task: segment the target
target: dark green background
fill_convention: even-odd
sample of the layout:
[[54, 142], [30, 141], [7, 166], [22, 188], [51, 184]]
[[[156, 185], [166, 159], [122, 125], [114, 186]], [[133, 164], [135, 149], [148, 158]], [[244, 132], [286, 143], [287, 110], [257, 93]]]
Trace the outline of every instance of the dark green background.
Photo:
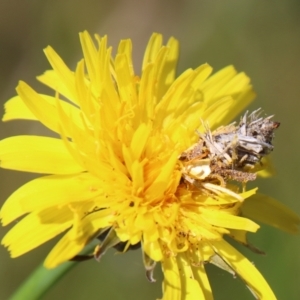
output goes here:
[[[1, 104], [15, 94], [14, 89], [19, 79], [24, 80], [39, 91], [45, 91], [36, 81], [35, 77], [49, 67], [41, 49], [51, 44], [72, 69], [81, 56], [78, 32], [87, 29], [91, 33], [108, 34], [110, 44], [115, 47], [121, 38], [132, 38], [134, 45], [135, 71], [139, 73], [143, 50], [150, 35], [154, 31], [163, 33], [166, 39], [172, 35], [181, 42], [181, 53], [179, 71], [207, 62], [217, 70], [231, 63], [240, 71], [245, 71], [251, 78], [258, 96], [251, 109], [262, 107], [267, 114], [276, 114], [275, 119], [281, 122], [281, 127], [276, 133], [275, 150], [272, 156], [278, 174], [270, 179], [258, 181], [260, 190], [280, 200], [300, 215], [299, 186], [300, 162], [299, 158], [300, 92], [300, 14], [300, 2], [296, 0], [285, 1], [219, 0], [194, 1], [156, 0], [147, 1], [133, 0], [105, 1], [87, 0], [83, 1], [71, 0], [0, 0], [0, 98]], [[93, 261], [80, 264], [55, 286], [44, 299], [80, 299], [155, 299], [161, 296], [161, 273], [158, 266], [156, 274], [158, 282], [154, 284], [147, 283], [144, 274], [140, 252], [136, 251], [122, 255], [116, 255], [111, 250], [99, 264]], [[259, 256], [251, 253], [246, 249], [241, 249], [261, 271], [280, 300], [300, 299], [300, 280], [299, 236], [291, 236], [264, 225], [257, 234], [250, 237], [251, 242], [266, 252], [267, 256]], [[0, 299], [6, 299], [44, 258], [54, 243], [49, 243], [17, 259], [10, 259], [6, 250], [0, 246]], [[239, 280], [213, 267], [208, 267], [216, 300], [239, 299], [254, 299]], [[0, 204], [4, 201], [14, 190], [35, 176], [11, 171], [0, 170]], [[0, 138], [20, 134], [42, 134], [46, 132], [42, 127], [30, 122], [11, 122], [0, 126]], [[0, 228], [1, 238], [8, 228]], [[0, 112], [4, 113], [2, 104]]]

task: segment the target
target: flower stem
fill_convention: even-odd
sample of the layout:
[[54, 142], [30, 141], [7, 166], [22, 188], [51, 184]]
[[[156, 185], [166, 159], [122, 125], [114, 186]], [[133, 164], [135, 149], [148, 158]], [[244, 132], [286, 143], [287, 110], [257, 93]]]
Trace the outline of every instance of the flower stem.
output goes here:
[[[22, 300], [26, 299], [35, 300], [41, 299], [44, 294], [50, 289], [68, 272], [78, 264], [78, 262], [65, 262], [59, 266], [54, 269], [46, 269], [42, 264], [38, 266], [35, 270], [13, 294], [8, 300]], [[92, 244], [86, 247], [82, 253], [83, 254], [91, 253], [95, 246], [96, 245]]]

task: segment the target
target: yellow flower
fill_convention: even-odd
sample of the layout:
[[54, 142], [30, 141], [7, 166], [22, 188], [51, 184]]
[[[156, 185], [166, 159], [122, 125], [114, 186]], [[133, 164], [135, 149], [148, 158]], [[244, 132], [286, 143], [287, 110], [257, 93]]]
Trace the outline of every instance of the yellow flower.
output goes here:
[[[199, 140], [196, 130], [203, 133], [208, 123], [211, 131], [227, 124], [240, 113], [255, 98], [248, 77], [229, 66], [211, 76], [212, 68], [206, 63], [194, 70], [188, 69], [175, 79], [179, 48], [178, 42], [172, 37], [164, 47], [161, 34], [153, 34], [146, 49], [140, 77], [135, 74], [131, 58], [132, 45], [130, 40], [121, 41], [114, 59], [111, 54], [111, 48], [107, 47], [107, 38], [96, 36], [96, 46], [87, 32], [80, 34], [84, 58], [79, 62], [75, 71], [71, 71], [51, 47], [46, 47], [45, 52], [52, 68], [37, 79], [55, 91], [52, 96], [37, 93], [24, 82], [20, 82], [17, 88], [18, 95], [6, 102], [4, 120], [23, 119], [39, 121], [57, 134], [57, 138], [38, 136], [18, 136], [5, 139], [0, 142], [1, 168], [47, 174], [24, 185], [11, 195], [2, 208], [1, 215], [3, 226], [24, 215], [2, 240], [14, 257], [24, 254], [61, 233], [65, 234], [45, 259], [45, 267], [52, 268], [75, 257], [90, 242], [97, 237], [102, 241], [93, 254], [98, 260], [110, 246], [125, 251], [141, 244], [147, 276], [151, 281], [155, 263], [160, 261], [164, 272], [163, 299], [212, 299], [212, 293], [203, 263], [209, 262], [238, 275], [243, 279], [251, 291], [261, 299], [276, 299], [270, 288], [256, 267], [222, 238], [227, 235], [250, 247], [246, 239], [246, 231], [255, 232], [260, 227], [250, 219], [240, 216], [249, 216], [294, 233], [299, 218], [273, 199], [254, 194], [257, 189], [240, 191], [237, 185], [223, 186], [221, 179], [205, 181], [211, 170], [205, 159], [196, 161], [195, 168], [192, 160], [182, 161], [182, 154]], [[207, 172], [203, 177], [203, 187], [199, 176], [194, 178], [188, 177], [197, 170]], [[261, 212], [265, 209], [284, 212], [277, 214], [268, 213], [266, 218]]]

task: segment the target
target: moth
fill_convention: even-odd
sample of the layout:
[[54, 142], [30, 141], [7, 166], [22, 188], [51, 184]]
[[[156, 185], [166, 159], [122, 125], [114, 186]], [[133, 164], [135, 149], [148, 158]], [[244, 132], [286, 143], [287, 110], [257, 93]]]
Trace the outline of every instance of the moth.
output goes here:
[[206, 182], [217, 180], [221, 186], [225, 186], [227, 181], [232, 180], [245, 183], [256, 179], [256, 175], [253, 171], [262, 163], [262, 158], [270, 154], [274, 150], [273, 142], [275, 134], [275, 130], [280, 126], [280, 123], [272, 120], [273, 116], [261, 117], [262, 109], [258, 109], [249, 114], [248, 111], [243, 115], [238, 124], [234, 123], [226, 126], [222, 126], [213, 131], [210, 130], [208, 125], [204, 123], [205, 133], [198, 132], [199, 138], [198, 142], [182, 153], [180, 159], [183, 164], [182, 172], [184, 180], [196, 185], [199, 181]]

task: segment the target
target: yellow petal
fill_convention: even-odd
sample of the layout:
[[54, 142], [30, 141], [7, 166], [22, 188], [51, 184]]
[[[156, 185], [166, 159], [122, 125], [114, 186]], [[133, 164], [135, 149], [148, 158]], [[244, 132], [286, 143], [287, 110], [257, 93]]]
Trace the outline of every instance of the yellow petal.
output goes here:
[[205, 300], [212, 299], [212, 296], [207, 298], [204, 293], [199, 282], [195, 279], [194, 272], [195, 268], [191, 267], [191, 263], [187, 257], [186, 253], [179, 253], [176, 258], [178, 266], [181, 283], [181, 287], [182, 297], [181, 299], [192, 300], [198, 299], [201, 300]]
[[3, 225], [6, 225], [15, 219], [26, 213], [36, 210], [41, 210], [53, 206], [61, 207], [69, 203], [93, 199], [102, 194], [102, 190], [99, 186], [99, 180], [86, 173], [82, 174], [67, 176], [60, 176], [54, 175], [37, 178], [29, 182], [21, 187], [8, 198], [1, 209], [0, 215], [2, 220]]
[[133, 154], [134, 158], [138, 160], [140, 159], [145, 149], [147, 141], [151, 133], [152, 128], [151, 127], [150, 125], [142, 124], [141, 124], [135, 132], [132, 138], [130, 147], [131, 147]]
[[[71, 119], [73, 123], [82, 129], [82, 122], [81, 113], [79, 109], [72, 105], [64, 101], [59, 102], [61, 108], [68, 117], [67, 119], [61, 120], [56, 106], [56, 102], [60, 101], [54, 97], [43, 95], [37, 93], [29, 86], [24, 82], [20, 81], [16, 91], [20, 94], [19, 95], [26, 105], [40, 122], [41, 122], [47, 127], [55, 132], [60, 133], [60, 125], [64, 120], [68, 121]], [[67, 133], [70, 138], [69, 130]]]
[[[195, 70], [187, 70], [176, 79], [170, 88], [166, 93], [163, 98], [157, 106], [156, 109], [157, 114], [156, 117], [158, 121], [162, 120], [164, 125], [163, 127], [167, 127], [167, 126], [174, 116], [173, 115], [174, 112], [175, 117], [179, 116], [183, 113], [192, 105], [197, 101], [204, 100], [194, 96], [199, 94], [199, 85], [212, 73], [212, 68], [207, 64], [203, 64]], [[198, 111], [199, 115], [198, 116], [202, 114]]]
[[299, 233], [299, 228], [300, 220], [297, 214], [296, 214], [291, 210], [283, 204], [276, 200], [268, 196], [261, 194], [256, 194], [245, 201], [242, 207], [242, 211], [245, 216], [248, 216], [262, 222], [290, 233]]
[[57, 73], [53, 70], [47, 70], [41, 75], [37, 76], [37, 79], [42, 83], [53, 90], [59, 95], [64, 97], [68, 99], [72, 97], [72, 96], [65, 85], [64, 84], [60, 79]]
[[128, 61], [129, 71], [130, 77], [134, 77], [135, 76], [132, 59], [132, 43], [130, 39], [125, 39], [127, 40], [121, 40], [119, 44], [118, 51], [117, 49], [117, 54], [124, 54], [126, 57], [127, 63]]
[[166, 48], [167, 46], [168, 50], [163, 58], [163, 61], [159, 62], [161, 61], [156, 60], [155, 64], [157, 65], [156, 69], [159, 69], [157, 84], [157, 98], [159, 101], [163, 97], [174, 80], [175, 79], [177, 62], [178, 62], [179, 52], [179, 43], [176, 39], [171, 37], [168, 42]]
[[213, 300], [213, 294], [211, 288], [206, 272], [204, 265], [204, 263], [201, 263], [200, 266], [197, 266], [193, 268], [194, 270], [194, 274], [195, 278], [200, 286], [205, 300]]
[[151, 242], [143, 243], [143, 250], [147, 253], [149, 257], [155, 261], [160, 261], [164, 259], [160, 244], [158, 241], [153, 241], [155, 242]]
[[[76, 91], [74, 73], [66, 66], [64, 62], [54, 50], [52, 47], [49, 46], [43, 50], [55, 73], [55, 78], [56, 76], [58, 80], [57, 80], [50, 85], [55, 91], [59, 91], [64, 90], [64, 96], [78, 106], [78, 102], [76, 100]], [[37, 78], [40, 80], [41, 82], [41, 78]], [[58, 86], [62, 86], [59, 89]], [[49, 73], [52, 74], [54, 73]]]
[[157, 33], [153, 33], [149, 40], [144, 56], [142, 66], [142, 72], [146, 68], [148, 64], [154, 61], [158, 53], [161, 48], [162, 44], [162, 35]]
[[107, 227], [110, 221], [112, 215], [110, 210], [104, 209], [90, 214], [85, 218], [82, 219], [80, 216], [75, 213], [75, 217], [73, 221], [73, 226], [60, 240], [51, 251], [48, 255], [44, 263], [47, 268], [53, 268], [77, 255], [84, 247], [90, 241], [97, 236], [98, 232], [103, 228]]
[[215, 252], [236, 272], [256, 294], [260, 300], [276, 300], [276, 297], [267, 283], [264, 278], [252, 263], [247, 259], [233, 247], [224, 240], [218, 241], [212, 241], [211, 243], [213, 246]]
[[54, 208], [50, 208], [42, 211], [36, 211], [30, 214], [17, 223], [5, 236], [1, 243], [8, 247], [12, 257], [16, 257], [21, 255], [35, 248], [56, 236], [71, 226], [71, 222], [73, 218], [71, 211], [65, 207], [61, 209]]
[[31, 111], [26, 105], [20, 96], [15, 96], [6, 102], [4, 106], [5, 108], [5, 113], [3, 117], [2, 121], [7, 121], [19, 119], [28, 120], [32, 120], [37, 121], [38, 119]]
[[69, 260], [75, 256], [84, 248], [85, 244], [84, 242], [79, 242], [75, 240], [71, 240], [69, 237], [70, 231], [64, 235], [51, 251], [46, 258], [44, 262], [45, 267], [50, 269], [53, 268], [57, 267], [61, 263]]
[[31, 172], [49, 174], [69, 174], [78, 173], [84, 171], [82, 167], [76, 163], [65, 147], [62, 141], [58, 139], [45, 137], [33, 136], [17, 136], [15, 137], [11, 137], [0, 141], [0, 163], [2, 168]]
[[127, 55], [120, 53], [116, 55], [115, 64], [115, 69], [117, 78], [119, 94], [121, 99], [128, 104], [129, 109], [130, 109], [136, 105], [137, 101], [137, 92], [134, 79], [133, 74], [131, 74], [130, 62], [128, 60]]
[[175, 257], [165, 257], [161, 263], [162, 263], [162, 267], [164, 276], [163, 289], [163, 296], [162, 300], [183, 300], [181, 296], [181, 287], [180, 276], [178, 267], [177, 262]]
[[[83, 52], [85, 60], [85, 62], [89, 76], [91, 82], [96, 82], [100, 79], [97, 75], [97, 70], [99, 69], [97, 63], [97, 57], [98, 55], [97, 50], [93, 42], [91, 36], [87, 33], [89, 32], [85, 31], [79, 34]], [[105, 37], [101, 41], [104, 45], [106, 49], [107, 38]]]
[[225, 213], [221, 211], [204, 209], [202, 210], [201, 211], [201, 218], [202, 218], [210, 224], [216, 226], [234, 229], [247, 230], [245, 231], [256, 232], [259, 228], [260, 226], [254, 222], [249, 219]]
[[154, 181], [147, 191], [148, 194], [151, 195], [151, 198], [155, 198], [158, 197], [164, 193], [166, 189], [166, 186], [168, 186], [171, 175], [174, 171], [174, 167], [176, 163], [178, 155], [175, 151], [170, 155], [169, 160], [165, 162], [164, 166], [165, 167], [159, 171], [161, 171], [157, 178]]
[[235, 74], [235, 76], [231, 78], [232, 79], [225, 84], [223, 84], [222, 88], [220, 88], [214, 96], [215, 97], [223, 97], [224, 95], [228, 95], [230, 94], [235, 95], [241, 92], [244, 88], [248, 86], [250, 82], [250, 78], [243, 73], [237, 73], [239, 74]]
[[223, 92], [219, 92], [225, 86], [232, 80], [234, 79], [237, 74], [237, 72], [233, 66], [227, 66], [214, 74], [209, 78], [201, 85], [201, 89], [205, 95], [209, 105], [211, 105], [216, 99], [221, 98], [231, 93], [229, 93], [223, 90]]
[[218, 123], [210, 123], [210, 125], [213, 129], [220, 125], [229, 123], [254, 99], [255, 95], [249, 82], [249, 78], [243, 73], [237, 73], [233, 66], [228, 66], [219, 71], [213, 75], [207, 80], [202, 84], [201, 89], [204, 95], [207, 102], [207, 106], [209, 107], [221, 99], [230, 96], [235, 100], [231, 105], [230, 110], [226, 110], [227, 113], [223, 113], [221, 118], [214, 120]]
[[[226, 96], [222, 98], [214, 101], [210, 106], [208, 106], [204, 113], [201, 115], [201, 119], [209, 125], [209, 126], [212, 130], [224, 124], [223, 121], [224, 117], [228, 115], [228, 111], [231, 111], [231, 107], [232, 107], [234, 103], [234, 99], [230, 96]], [[200, 128], [203, 130], [203, 124]]]
[[223, 120], [223, 124], [227, 124], [231, 122], [233, 118], [235, 118], [244, 111], [247, 107], [253, 100], [256, 96], [256, 94], [253, 90], [251, 85], [249, 85], [245, 87], [244, 88], [239, 94], [234, 96], [235, 101], [233, 107], [232, 105], [232, 110]]

